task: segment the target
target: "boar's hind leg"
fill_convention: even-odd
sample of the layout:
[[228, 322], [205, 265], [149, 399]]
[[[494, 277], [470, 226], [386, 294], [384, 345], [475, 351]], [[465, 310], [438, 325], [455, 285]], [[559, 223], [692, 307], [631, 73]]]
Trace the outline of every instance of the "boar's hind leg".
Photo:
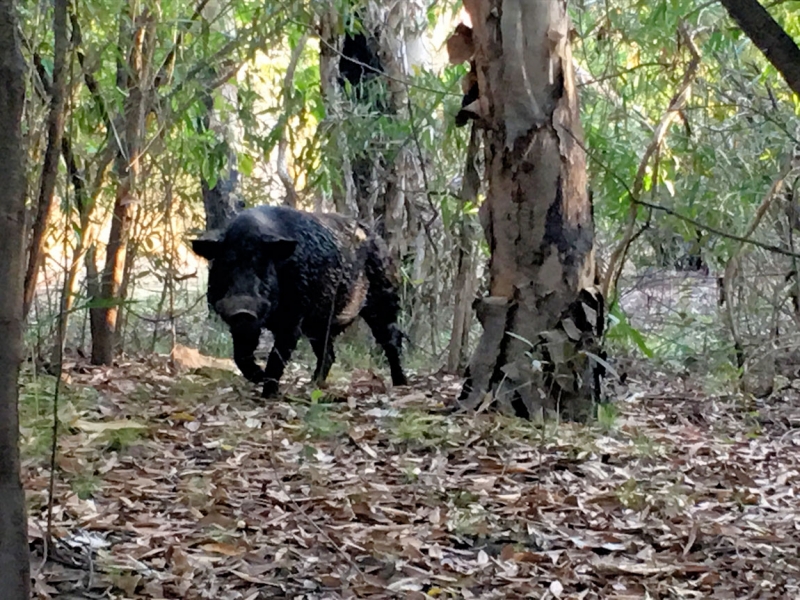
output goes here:
[[264, 387], [262, 393], [262, 397], [267, 398], [277, 396], [279, 383], [285, 368], [297, 344], [299, 336], [299, 327], [298, 330], [293, 332], [274, 332], [274, 343], [268, 359], [264, 374]]
[[320, 331], [308, 336], [311, 345], [317, 359], [317, 363], [313, 378], [315, 385], [319, 386], [324, 383], [335, 360], [335, 355], [333, 343], [334, 336], [333, 332]]
[[407, 385], [407, 380], [401, 365], [402, 343], [403, 335], [396, 322], [399, 309], [399, 303], [395, 294], [394, 298], [377, 294], [373, 295], [371, 290], [367, 304], [362, 311], [361, 315], [369, 326], [377, 343], [382, 347], [390, 367], [393, 385]]
[[382, 348], [385, 354], [390, 367], [392, 381], [394, 385], [407, 385], [407, 380], [401, 365], [402, 343], [402, 334], [399, 328], [395, 322], [385, 322], [385, 315], [376, 315], [365, 311], [362, 315], [369, 326], [374, 336], [376, 341]]
[[400, 308], [398, 285], [389, 274], [395, 272], [384, 243], [377, 237], [369, 247], [365, 263], [365, 271], [370, 284], [366, 303], [360, 314], [369, 326], [378, 344], [382, 347], [390, 367], [393, 385], [407, 385], [407, 380], [401, 365], [402, 343], [403, 335], [397, 324], [397, 320]]

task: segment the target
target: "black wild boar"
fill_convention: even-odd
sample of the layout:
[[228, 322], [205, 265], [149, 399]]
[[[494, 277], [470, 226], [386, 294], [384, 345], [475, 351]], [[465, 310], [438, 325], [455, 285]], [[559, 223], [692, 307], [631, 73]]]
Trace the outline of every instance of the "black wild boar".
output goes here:
[[[363, 317], [387, 357], [394, 385], [405, 385], [406, 379], [401, 364], [402, 335], [396, 323], [399, 307], [397, 274], [382, 240], [354, 220], [335, 214], [315, 214], [284, 207], [262, 206], [244, 211], [234, 218], [217, 239], [198, 239], [191, 241], [194, 252], [210, 261], [208, 292], [209, 304], [229, 326], [234, 342], [234, 360], [246, 378], [255, 382], [264, 382], [263, 397], [277, 394], [279, 380], [300, 336], [306, 335], [318, 360], [313, 377], [318, 384], [325, 380], [335, 359], [333, 340], [359, 316]], [[262, 328], [271, 331], [275, 340], [264, 370], [256, 362], [254, 356]]]

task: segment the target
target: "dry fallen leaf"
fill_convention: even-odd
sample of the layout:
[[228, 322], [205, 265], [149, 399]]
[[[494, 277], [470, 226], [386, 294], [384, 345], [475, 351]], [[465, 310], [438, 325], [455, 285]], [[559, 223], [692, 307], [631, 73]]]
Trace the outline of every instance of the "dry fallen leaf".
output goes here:
[[[83, 386], [103, 390], [90, 409], [74, 401], [61, 407], [72, 427], [59, 438], [53, 536], [80, 558], [92, 551], [92, 562], [72, 571], [48, 561], [34, 583], [40, 598], [66, 596], [89, 572], [117, 598], [163, 598], [253, 600], [262, 597], [340, 598], [345, 587], [350, 597], [511, 598], [541, 597], [544, 589], [553, 598], [642, 598], [653, 589], [676, 597], [741, 598], [759, 581], [759, 598], [794, 598], [800, 551], [795, 515], [800, 514], [800, 440], [773, 426], [749, 437], [752, 415], [744, 415], [738, 398], [711, 398], [698, 383], [695, 394], [671, 377], [650, 371], [615, 404], [619, 414], [608, 431], [560, 423], [543, 429], [492, 414], [438, 414], [435, 408], [450, 405], [460, 390], [460, 379], [444, 376], [419, 376], [410, 387], [386, 392], [381, 375], [361, 370], [338, 386], [353, 391], [352, 402], [255, 401], [232, 383], [189, 373], [178, 375], [166, 361], [160, 366], [133, 362], [107, 369], [77, 363], [70, 375], [73, 395]], [[33, 549], [41, 548], [50, 464], [33, 455], [22, 465], [31, 512], [29, 527]], [[782, 402], [760, 407], [767, 423], [788, 423], [800, 409], [800, 392], [790, 391]], [[293, 373], [304, 391], [309, 378]]]
[[448, 39], [446, 43], [448, 54], [449, 62], [454, 65], [463, 63], [471, 59], [475, 51], [472, 29], [464, 24], [460, 22], [456, 27], [454, 32]]

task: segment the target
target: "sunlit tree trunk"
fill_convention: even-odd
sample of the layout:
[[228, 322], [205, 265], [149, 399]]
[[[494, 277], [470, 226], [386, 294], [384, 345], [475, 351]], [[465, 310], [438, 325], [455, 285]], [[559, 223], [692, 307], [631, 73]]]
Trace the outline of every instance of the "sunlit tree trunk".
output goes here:
[[594, 361], [598, 329], [602, 323], [602, 302], [595, 288], [594, 232], [592, 208], [587, 189], [585, 157], [569, 38], [570, 24], [566, 11], [566, 0], [527, 2], [520, 0], [473, 1], [464, 3], [472, 19], [486, 162], [487, 196], [481, 208], [481, 219], [491, 251], [489, 295], [477, 308], [484, 331], [470, 364], [468, 376], [460, 400], [463, 406], [474, 408], [491, 398], [503, 410], [533, 418], [552, 411], [574, 419], [589, 418], [599, 383]]
[[[140, 168], [141, 150], [148, 96], [151, 89], [151, 54], [154, 46], [155, 22], [146, 10], [142, 15], [123, 16], [121, 27], [120, 47], [128, 50], [127, 64], [120, 64], [118, 71], [118, 88], [127, 92], [120, 129], [122, 134], [115, 162], [117, 185], [110, 233], [106, 249], [105, 265], [100, 280], [100, 289], [93, 301], [98, 305], [91, 309], [92, 345], [92, 363], [110, 365], [114, 359], [121, 287], [126, 261], [126, 255], [131, 226], [137, 204], [137, 178]], [[129, 34], [128, 23], [132, 23], [133, 29]]]
[[[408, 45], [425, 32], [427, 25], [425, 14], [426, 5], [418, 1], [407, 0], [401, 3], [379, 2], [371, 10], [370, 21], [376, 28], [382, 23], [381, 35], [378, 40], [378, 55], [386, 75], [389, 111], [401, 120], [414, 120], [412, 135], [417, 134], [423, 119], [410, 110], [409, 87], [406, 83], [411, 77], [411, 59]], [[425, 181], [422, 177], [419, 152], [416, 143], [400, 145], [386, 163], [385, 187], [383, 191], [379, 190], [372, 209], [374, 215], [381, 225], [381, 231], [395, 260], [406, 254], [409, 245], [403, 225], [406, 214], [406, 203], [415, 201], [415, 196], [425, 192]], [[408, 190], [421, 190], [416, 194]]]
[[24, 100], [24, 66], [18, 37], [17, 10], [14, 0], [0, 0], [0, 121], [0, 179], [3, 183], [3, 192], [0, 196], [0, 320], [0, 591], [3, 600], [30, 600], [29, 558], [24, 494], [20, 479], [18, 401], [18, 374], [23, 352], [22, 344], [25, 216], [25, 184], [21, 123]]

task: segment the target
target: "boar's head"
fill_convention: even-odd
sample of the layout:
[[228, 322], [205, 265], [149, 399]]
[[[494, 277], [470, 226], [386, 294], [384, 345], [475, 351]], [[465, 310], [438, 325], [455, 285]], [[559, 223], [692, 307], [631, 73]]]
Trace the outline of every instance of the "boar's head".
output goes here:
[[234, 343], [234, 358], [248, 379], [258, 380], [262, 373], [253, 360], [252, 354], [257, 346], [261, 329], [277, 306], [280, 293], [277, 270], [278, 266], [295, 252], [297, 241], [274, 234], [257, 220], [245, 214], [237, 217], [221, 235], [212, 235], [191, 241], [193, 252], [210, 261], [207, 296], [209, 304], [230, 328]]

